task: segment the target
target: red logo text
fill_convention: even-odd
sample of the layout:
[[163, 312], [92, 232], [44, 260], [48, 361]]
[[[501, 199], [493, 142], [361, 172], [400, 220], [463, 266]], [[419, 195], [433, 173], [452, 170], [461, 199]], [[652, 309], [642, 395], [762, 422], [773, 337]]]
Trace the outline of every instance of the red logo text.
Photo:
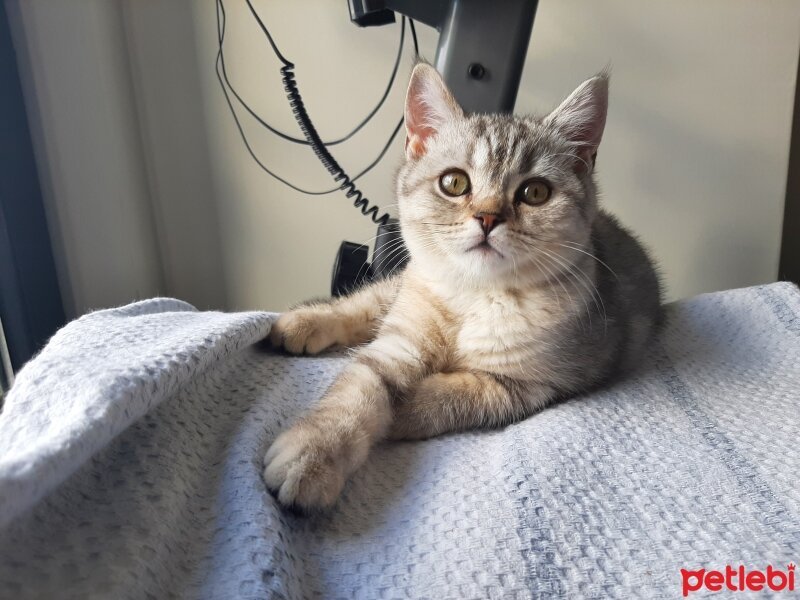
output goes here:
[[790, 563], [785, 570], [768, 565], [765, 571], [755, 569], [747, 570], [743, 564], [736, 569], [727, 564], [724, 571], [699, 569], [695, 570], [681, 569], [682, 583], [682, 593], [685, 598], [689, 593], [703, 589], [714, 592], [723, 590], [734, 591], [760, 591], [764, 590], [781, 591], [795, 591], [795, 565]]

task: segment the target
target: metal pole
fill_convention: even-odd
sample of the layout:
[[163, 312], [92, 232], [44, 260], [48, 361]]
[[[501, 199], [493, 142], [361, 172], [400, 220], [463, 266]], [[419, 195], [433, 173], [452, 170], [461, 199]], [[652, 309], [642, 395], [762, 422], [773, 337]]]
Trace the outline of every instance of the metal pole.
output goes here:
[[502, 0], [498, 1], [474, 0], [452, 0], [442, 26], [435, 61], [435, 65], [461, 105], [467, 112], [512, 112], [514, 107], [535, 16], [538, 0]]

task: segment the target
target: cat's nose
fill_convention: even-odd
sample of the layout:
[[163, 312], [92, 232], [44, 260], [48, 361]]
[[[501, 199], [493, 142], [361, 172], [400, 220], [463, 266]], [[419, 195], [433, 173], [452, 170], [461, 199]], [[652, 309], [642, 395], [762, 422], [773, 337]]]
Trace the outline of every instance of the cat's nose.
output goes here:
[[485, 235], [488, 236], [489, 234], [494, 228], [505, 220], [500, 215], [496, 213], [479, 212], [474, 215], [474, 218], [480, 221]]

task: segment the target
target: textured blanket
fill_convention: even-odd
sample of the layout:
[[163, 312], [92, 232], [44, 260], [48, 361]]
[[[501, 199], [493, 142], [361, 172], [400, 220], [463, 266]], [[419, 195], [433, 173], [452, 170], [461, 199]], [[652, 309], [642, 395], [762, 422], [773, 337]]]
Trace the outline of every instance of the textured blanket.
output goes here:
[[261, 482], [262, 455], [277, 433], [319, 397], [347, 359], [343, 354], [301, 359], [279, 355], [253, 345], [269, 331], [272, 314], [200, 312], [177, 300], [153, 300], [90, 314], [66, 326], [20, 374], [0, 416], [0, 597], [5, 598], [530, 598], [665, 598], [682, 596], [682, 570], [783, 568], [800, 558], [800, 292], [787, 283], [701, 296], [669, 306], [666, 330], [637, 373], [603, 390], [562, 403], [503, 430], [451, 435], [425, 442], [382, 444], [348, 485], [333, 512], [308, 518], [283, 512]]

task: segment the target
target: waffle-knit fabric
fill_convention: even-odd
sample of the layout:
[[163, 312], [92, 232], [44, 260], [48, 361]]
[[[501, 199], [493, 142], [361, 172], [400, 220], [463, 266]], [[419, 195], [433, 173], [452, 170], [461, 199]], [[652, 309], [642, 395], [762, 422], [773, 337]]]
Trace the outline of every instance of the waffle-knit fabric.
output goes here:
[[680, 598], [680, 569], [779, 566], [800, 558], [800, 291], [787, 283], [698, 296], [669, 306], [666, 330], [636, 373], [606, 388], [556, 405], [506, 429], [444, 436], [424, 442], [380, 444], [346, 487], [339, 504], [327, 514], [305, 517], [284, 512], [263, 488], [261, 459], [273, 438], [318, 399], [347, 359], [342, 353], [300, 359], [273, 353], [253, 344], [267, 334], [274, 314], [200, 312], [177, 300], [157, 299], [87, 315], [67, 326], [20, 372], [0, 418], [0, 598], [209, 598]]

